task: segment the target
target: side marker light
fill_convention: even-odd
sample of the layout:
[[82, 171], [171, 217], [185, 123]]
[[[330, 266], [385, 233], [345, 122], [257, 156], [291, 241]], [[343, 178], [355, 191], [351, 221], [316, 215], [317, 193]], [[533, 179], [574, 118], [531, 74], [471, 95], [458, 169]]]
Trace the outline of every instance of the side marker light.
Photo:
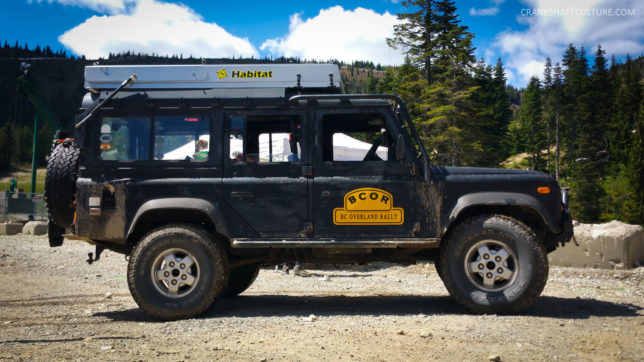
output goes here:
[[549, 187], [538, 187], [537, 190], [538, 193], [541, 194], [549, 194], [551, 190]]

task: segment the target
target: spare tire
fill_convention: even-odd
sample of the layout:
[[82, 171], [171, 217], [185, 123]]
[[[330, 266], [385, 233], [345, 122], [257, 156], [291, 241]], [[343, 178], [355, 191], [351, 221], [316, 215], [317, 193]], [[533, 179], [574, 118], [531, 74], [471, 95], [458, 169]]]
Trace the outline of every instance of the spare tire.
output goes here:
[[45, 183], [45, 202], [47, 207], [50, 220], [60, 227], [67, 228], [73, 223], [73, 219], [76, 199], [75, 195], [76, 191], [76, 181], [78, 176], [79, 158], [79, 151], [70, 140], [64, 142], [55, 144], [52, 149], [47, 165], [47, 169]]

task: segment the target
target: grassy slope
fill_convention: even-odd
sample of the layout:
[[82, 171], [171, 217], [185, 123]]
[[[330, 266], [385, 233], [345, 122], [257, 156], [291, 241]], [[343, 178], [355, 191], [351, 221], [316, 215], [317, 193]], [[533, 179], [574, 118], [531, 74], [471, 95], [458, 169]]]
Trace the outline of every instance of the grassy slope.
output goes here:
[[[31, 192], [31, 172], [30, 168], [26, 167], [22, 167], [17, 170], [3, 175], [0, 178], [0, 191], [9, 190], [10, 180], [15, 177], [18, 182], [18, 188], [23, 190], [25, 192]], [[37, 168], [36, 185], [36, 193], [42, 194], [44, 191], [44, 184], [45, 180], [46, 168]]]

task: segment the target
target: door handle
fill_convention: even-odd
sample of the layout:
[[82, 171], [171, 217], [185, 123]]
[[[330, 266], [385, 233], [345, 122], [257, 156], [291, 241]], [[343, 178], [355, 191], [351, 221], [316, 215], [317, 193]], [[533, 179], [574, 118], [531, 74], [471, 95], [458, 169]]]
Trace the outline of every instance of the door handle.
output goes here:
[[322, 191], [321, 193], [321, 197], [323, 198], [327, 198], [331, 196], [331, 192], [329, 191]]
[[236, 199], [250, 198], [254, 197], [254, 194], [250, 192], [231, 192], [231, 198]]

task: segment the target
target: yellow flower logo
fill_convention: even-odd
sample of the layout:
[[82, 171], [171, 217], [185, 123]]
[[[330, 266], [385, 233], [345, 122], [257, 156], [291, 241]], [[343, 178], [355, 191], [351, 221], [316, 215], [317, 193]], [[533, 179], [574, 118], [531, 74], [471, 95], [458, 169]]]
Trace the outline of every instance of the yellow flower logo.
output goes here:
[[227, 77], [227, 73], [225, 69], [225, 68], [222, 69], [217, 72], [217, 74], [220, 80], [226, 77]]

